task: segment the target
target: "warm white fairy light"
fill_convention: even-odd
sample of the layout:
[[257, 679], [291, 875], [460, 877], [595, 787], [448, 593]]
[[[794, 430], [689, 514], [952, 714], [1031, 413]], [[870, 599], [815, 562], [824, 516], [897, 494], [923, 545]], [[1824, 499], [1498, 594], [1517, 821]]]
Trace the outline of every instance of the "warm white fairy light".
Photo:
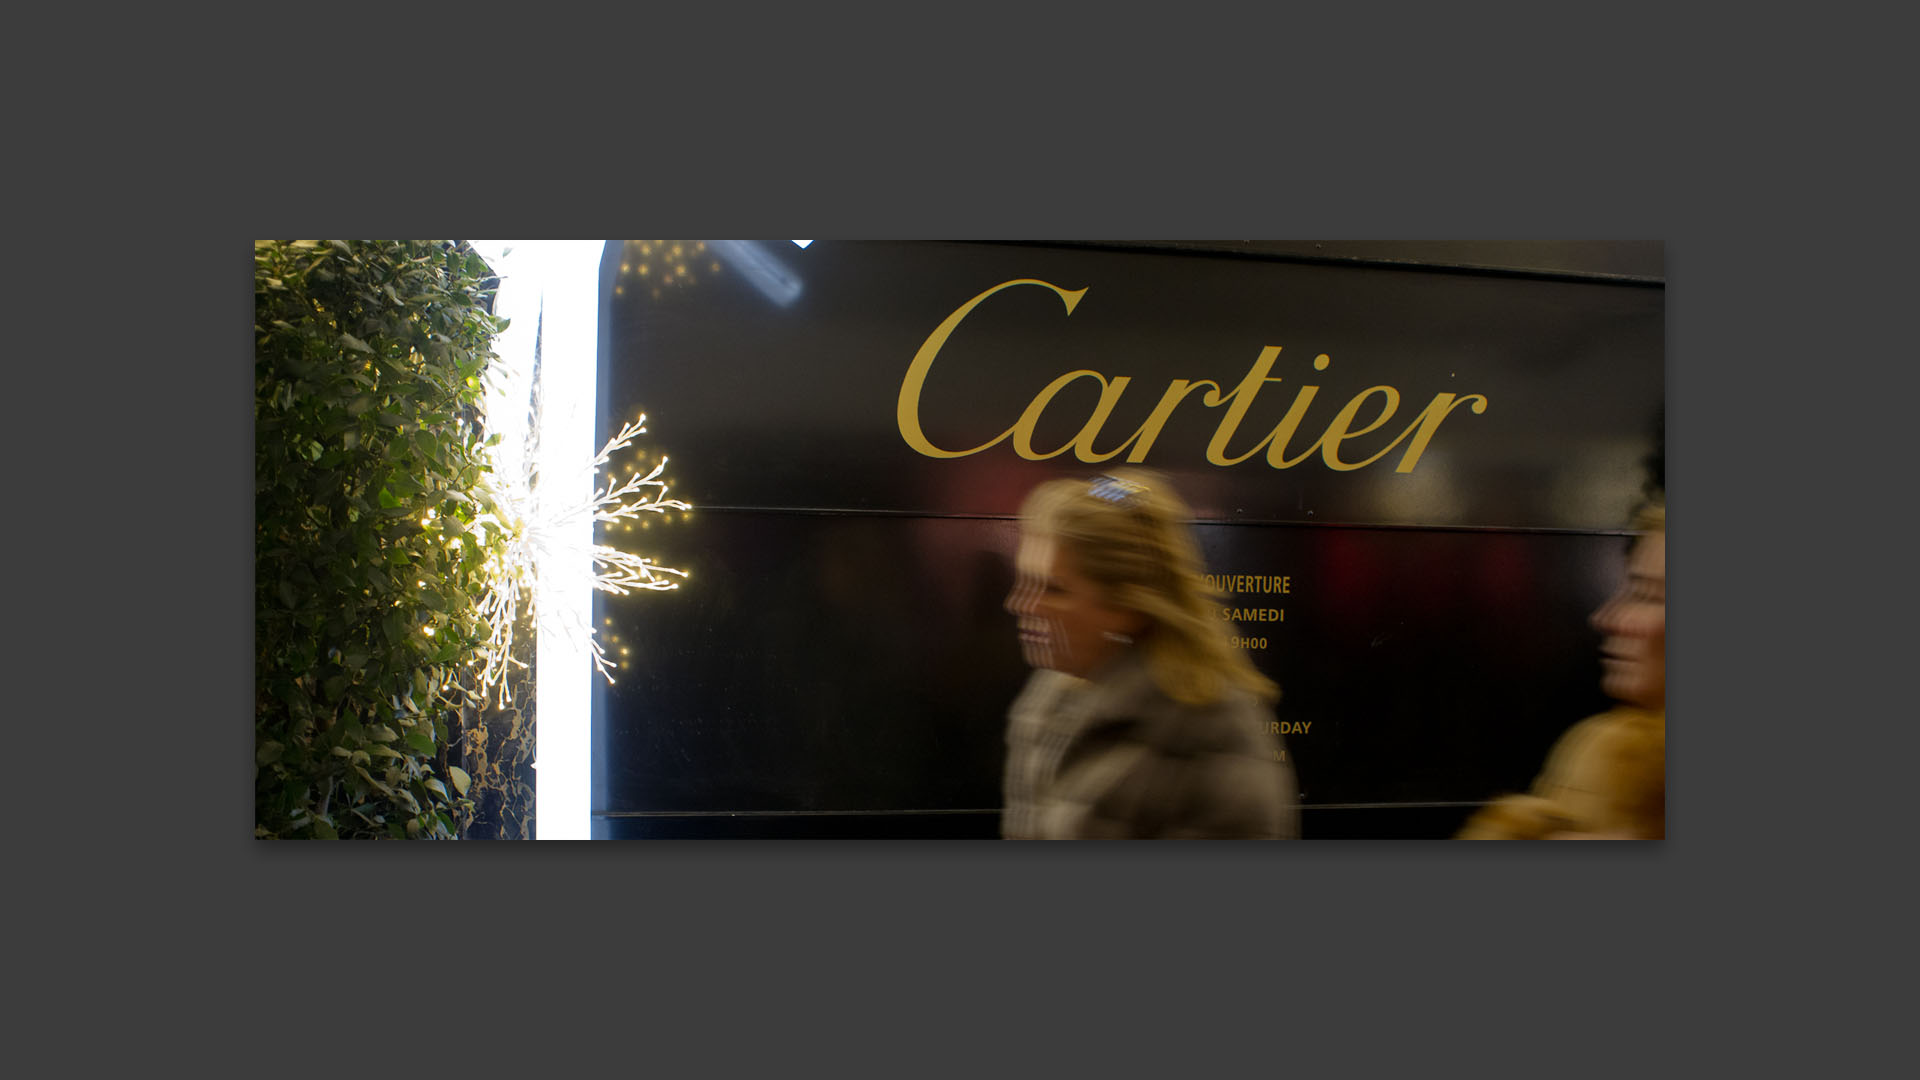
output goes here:
[[[592, 565], [591, 587], [619, 596], [638, 590], [660, 591], [677, 589], [687, 572], [598, 540], [582, 523], [606, 524], [625, 523], [651, 515], [692, 509], [685, 501], [669, 497], [664, 471], [669, 460], [664, 456], [643, 476], [635, 470], [624, 483], [595, 484], [586, 499], [546, 498], [548, 491], [578, 490], [575, 484], [546, 485], [529, 469], [499, 471], [495, 474], [513, 482], [495, 485], [494, 498], [502, 514], [483, 513], [476, 518], [476, 526], [498, 530], [507, 544], [484, 565], [488, 587], [477, 609], [489, 632], [482, 654], [486, 664], [479, 678], [479, 694], [496, 693], [503, 708], [512, 699], [506, 675], [510, 666], [526, 666], [512, 657], [514, 627], [523, 604], [538, 624], [535, 585], [540, 565]], [[612, 684], [614, 665], [581, 612], [571, 611], [557, 623], [549, 616], [547, 624], [585, 642], [594, 667]], [[618, 431], [585, 467], [596, 477], [616, 454], [646, 432], [644, 414]]]

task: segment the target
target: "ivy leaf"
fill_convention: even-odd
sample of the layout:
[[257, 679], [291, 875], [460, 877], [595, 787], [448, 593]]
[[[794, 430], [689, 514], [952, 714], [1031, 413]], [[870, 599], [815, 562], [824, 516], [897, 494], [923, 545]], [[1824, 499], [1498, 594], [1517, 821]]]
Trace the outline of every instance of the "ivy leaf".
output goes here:
[[398, 732], [384, 724], [375, 724], [370, 731], [370, 737], [379, 742], [389, 742], [399, 739]]
[[463, 797], [467, 794], [471, 781], [470, 776], [463, 770], [456, 766], [448, 766], [448, 773], [458, 793]]
[[371, 354], [375, 351], [364, 342], [350, 334], [342, 332], [339, 337], [341, 344], [347, 348], [364, 353]]
[[360, 777], [377, 790], [391, 797], [393, 793], [393, 789], [383, 782], [375, 778], [362, 766], [356, 765], [352, 768]]

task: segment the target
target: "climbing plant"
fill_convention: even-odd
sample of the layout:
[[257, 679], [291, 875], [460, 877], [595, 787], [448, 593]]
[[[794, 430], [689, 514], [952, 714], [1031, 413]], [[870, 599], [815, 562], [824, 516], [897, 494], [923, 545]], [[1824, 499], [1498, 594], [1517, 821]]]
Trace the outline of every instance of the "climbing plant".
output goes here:
[[[498, 559], [508, 540], [495, 518], [481, 413], [483, 374], [504, 321], [490, 313], [492, 270], [467, 244], [443, 241], [262, 241], [255, 244], [256, 835], [263, 837], [450, 837], [460, 835], [475, 813], [473, 777], [463, 768], [479, 718], [470, 674], [488, 630], [476, 609], [486, 590], [488, 561]], [[514, 725], [520, 760], [531, 739]]]

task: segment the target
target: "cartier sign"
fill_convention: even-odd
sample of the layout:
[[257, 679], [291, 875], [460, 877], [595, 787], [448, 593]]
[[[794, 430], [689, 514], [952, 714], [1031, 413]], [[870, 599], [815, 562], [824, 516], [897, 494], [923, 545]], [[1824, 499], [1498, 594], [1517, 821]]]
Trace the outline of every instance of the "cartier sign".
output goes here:
[[[1362, 439], [1386, 425], [1399, 409], [1402, 394], [1394, 385], [1372, 385], [1354, 395], [1304, 448], [1291, 450], [1303, 419], [1320, 388], [1309, 383], [1299, 387], [1279, 425], [1241, 452], [1230, 453], [1240, 426], [1256, 397], [1270, 384], [1283, 384], [1286, 377], [1272, 374], [1284, 347], [1272, 344], [1261, 349], [1244, 376], [1230, 391], [1211, 379], [1171, 378], [1144, 422], [1110, 449], [1100, 450], [1102, 432], [1134, 377], [1082, 368], [1055, 377], [1030, 400], [1013, 424], [979, 445], [960, 450], [936, 447], [921, 430], [920, 400], [929, 371], [955, 328], [981, 303], [1000, 291], [1017, 286], [1039, 286], [1058, 294], [1069, 316], [1089, 288], [1070, 291], [1048, 281], [1025, 278], [1003, 282], [983, 291], [953, 311], [926, 339], [910, 364], [900, 387], [896, 417], [900, 437], [917, 452], [931, 458], [958, 458], [980, 453], [1008, 441], [1017, 456], [1034, 462], [1071, 452], [1079, 462], [1102, 463], [1124, 454], [1127, 463], [1153, 463], [1150, 455], [1167, 420], [1192, 394], [1205, 388], [1197, 402], [1208, 409], [1226, 408], [1205, 450], [1204, 461], [1216, 466], [1233, 466], [1265, 451], [1263, 460], [1274, 469], [1290, 469], [1316, 454], [1330, 470], [1351, 471], [1373, 465], [1406, 443], [1393, 471], [1412, 473], [1443, 422], [1463, 404], [1476, 414], [1485, 413], [1489, 403], [1485, 394], [1438, 391], [1394, 439], [1357, 461], [1341, 457], [1341, 444]], [[1045, 451], [1034, 446], [1035, 427], [1060, 390], [1080, 379], [1091, 379], [1100, 386], [1100, 398], [1078, 433], [1060, 447]], [[1321, 352], [1310, 361], [1314, 372], [1330, 369], [1332, 356]], [[1371, 407], [1370, 419], [1356, 427], [1356, 420]]]
[[1529, 782], [1568, 725], [1605, 707], [1589, 614], [1614, 590], [1664, 395], [1664, 293], [1657, 280], [1009, 243], [713, 242], [668, 279], [647, 244], [612, 245], [603, 264], [599, 439], [646, 412], [649, 455], [670, 455], [673, 491], [696, 511], [619, 539], [693, 575], [687, 588], [645, 597], [598, 596], [592, 624], [626, 650], [617, 683], [594, 690], [594, 829], [601, 836], [996, 835], [1007, 706], [1029, 675], [1004, 601], [1012, 584], [1020, 505], [1037, 482], [1134, 463], [1161, 472], [1184, 498], [1233, 644], [1282, 688], [1274, 746], [1297, 771], [1305, 836], [1447, 836], [1480, 801]]

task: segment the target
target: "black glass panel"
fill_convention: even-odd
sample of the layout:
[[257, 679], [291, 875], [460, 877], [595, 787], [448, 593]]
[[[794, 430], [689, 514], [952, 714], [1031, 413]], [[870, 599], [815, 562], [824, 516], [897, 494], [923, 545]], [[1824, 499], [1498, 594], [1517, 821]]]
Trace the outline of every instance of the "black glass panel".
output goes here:
[[[614, 538], [694, 573], [681, 591], [598, 600], [595, 620], [623, 669], [595, 698], [593, 802], [599, 836], [974, 836], [996, 831], [1004, 710], [1027, 675], [1002, 600], [1011, 581], [1012, 513], [1035, 482], [1103, 468], [1068, 451], [1041, 461], [1022, 457], [1072, 445], [1116, 463], [1136, 454], [1171, 476], [1202, 518], [1198, 531], [1250, 656], [1283, 687], [1284, 746], [1301, 779], [1304, 836], [1446, 836], [1478, 801], [1525, 784], [1566, 726], [1604, 707], [1588, 614], [1616, 582], [1663, 392], [1663, 291], [1650, 284], [1034, 245], [690, 241], [610, 245], [604, 266], [599, 438], [644, 409], [651, 433], [615, 465], [644, 467], [668, 453], [674, 491], [699, 509]], [[913, 385], [913, 363], [947, 320], [951, 331]]]

